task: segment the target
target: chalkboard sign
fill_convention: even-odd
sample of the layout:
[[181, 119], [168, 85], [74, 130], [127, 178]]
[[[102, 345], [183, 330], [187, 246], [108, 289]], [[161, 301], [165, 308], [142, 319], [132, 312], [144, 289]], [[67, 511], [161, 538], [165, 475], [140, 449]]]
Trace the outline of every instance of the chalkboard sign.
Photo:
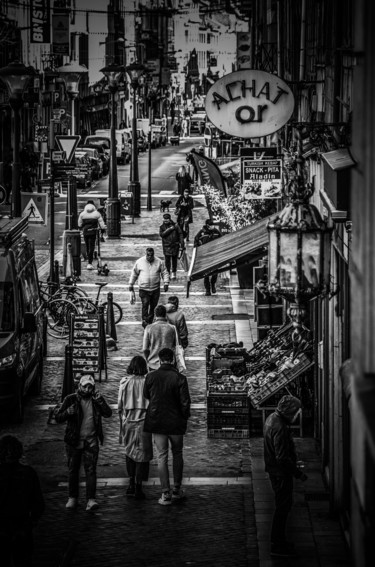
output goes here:
[[72, 368], [74, 381], [78, 382], [81, 376], [86, 373], [99, 374], [99, 382], [101, 379], [101, 370], [104, 368], [107, 374], [106, 361], [106, 349], [103, 348], [105, 341], [104, 331], [100, 314], [80, 315], [73, 314], [72, 318], [71, 329], [71, 345], [73, 349], [72, 356]]

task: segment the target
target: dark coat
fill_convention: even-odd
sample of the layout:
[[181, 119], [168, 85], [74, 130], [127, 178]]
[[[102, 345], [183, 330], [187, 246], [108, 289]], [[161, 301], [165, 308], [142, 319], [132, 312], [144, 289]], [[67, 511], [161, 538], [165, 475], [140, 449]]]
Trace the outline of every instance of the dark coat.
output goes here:
[[178, 256], [179, 250], [184, 248], [184, 240], [182, 231], [179, 225], [172, 221], [172, 225], [164, 223], [160, 226], [159, 233], [162, 239], [163, 251], [164, 255]]
[[204, 226], [196, 235], [194, 241], [194, 247], [198, 247], [217, 238], [221, 237], [221, 232], [216, 228], [214, 227], [210, 230], [205, 224]]
[[187, 172], [186, 171], [185, 175], [181, 175], [178, 173], [176, 174], [176, 178], [178, 186], [178, 194], [182, 196], [185, 189], [191, 190], [190, 189], [190, 185], [191, 185], [193, 181], [189, 173]]
[[189, 196], [186, 200], [183, 195], [178, 198], [175, 207], [180, 210], [177, 217], [177, 221], [180, 225], [186, 216], [190, 217], [189, 218], [189, 224], [193, 222], [193, 218], [192, 211], [194, 207], [194, 202], [193, 198]]
[[290, 429], [290, 420], [277, 410], [267, 418], [264, 427], [264, 451], [265, 471], [272, 475], [283, 476], [293, 476], [298, 479], [303, 473], [297, 466], [297, 460], [294, 443]]
[[44, 500], [39, 481], [36, 471], [32, 467], [15, 462], [17, 463], [4, 463], [0, 465], [0, 526], [4, 523], [8, 526], [18, 525], [19, 528], [32, 528], [32, 524], [38, 521], [44, 511], [45, 507]]
[[[57, 423], [67, 422], [67, 424], [64, 438], [64, 442], [73, 447], [79, 446], [80, 432], [83, 417], [83, 413], [79, 394], [75, 393], [65, 397], [60, 408], [55, 414], [55, 419]], [[101, 417], [109, 417], [112, 415], [112, 411], [110, 407], [101, 395], [98, 399], [92, 398], [93, 408], [93, 413], [96, 435], [102, 445], [104, 438], [103, 434], [102, 421]], [[77, 411], [72, 415], [68, 414], [67, 409], [73, 405], [77, 405]]]
[[179, 373], [173, 365], [169, 364], [161, 364], [158, 369], [147, 374], [144, 387], [144, 396], [151, 401], [147, 409], [144, 427], [144, 432], [157, 433], [167, 435], [181, 435], [185, 434], [187, 427], [187, 421], [190, 416], [190, 406], [191, 402], [187, 380], [185, 376]]

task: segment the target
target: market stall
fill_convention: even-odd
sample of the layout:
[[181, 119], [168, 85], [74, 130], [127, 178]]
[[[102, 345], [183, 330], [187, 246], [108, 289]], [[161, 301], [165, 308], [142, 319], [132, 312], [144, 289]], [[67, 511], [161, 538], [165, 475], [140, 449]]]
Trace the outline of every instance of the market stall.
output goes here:
[[251, 350], [247, 350], [242, 347], [226, 347], [222, 345], [210, 346], [207, 364], [207, 423], [208, 437], [237, 438], [246, 438], [250, 436], [250, 427], [252, 418], [261, 416], [258, 432], [260, 435], [262, 426], [269, 412], [274, 411], [280, 398], [287, 392], [301, 398], [303, 410], [300, 420], [294, 426], [301, 437], [305, 426], [310, 429], [312, 417], [313, 397], [312, 375], [310, 370], [314, 364], [312, 345], [309, 332], [306, 328], [299, 339], [298, 344], [294, 343], [292, 337], [293, 324], [287, 323], [275, 331], [270, 331], [262, 341], [257, 342]]

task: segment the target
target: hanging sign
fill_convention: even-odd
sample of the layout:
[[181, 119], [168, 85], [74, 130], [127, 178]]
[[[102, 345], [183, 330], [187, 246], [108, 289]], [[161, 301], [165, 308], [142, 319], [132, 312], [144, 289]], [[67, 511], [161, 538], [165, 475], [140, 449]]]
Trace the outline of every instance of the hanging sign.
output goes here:
[[244, 69], [226, 75], [213, 84], [207, 94], [205, 104], [207, 116], [214, 125], [224, 132], [233, 136], [244, 138], [257, 138], [274, 133], [287, 123], [293, 113], [294, 105], [294, 96], [288, 85], [281, 79], [275, 75], [260, 70]]
[[38, 44], [51, 42], [50, 35], [50, 0], [30, 0], [30, 27], [31, 31], [30, 36], [30, 43], [34, 43]]
[[46, 193], [39, 193], [21, 192], [21, 203], [22, 217], [28, 217], [28, 222], [47, 225], [48, 209], [48, 202]]
[[280, 159], [257, 159], [241, 158], [241, 177], [242, 193], [246, 199], [258, 199], [281, 198], [282, 180], [282, 163]]
[[56, 55], [65, 55], [69, 56], [70, 51], [69, 22], [69, 13], [55, 13], [52, 17], [53, 39], [53, 53]]

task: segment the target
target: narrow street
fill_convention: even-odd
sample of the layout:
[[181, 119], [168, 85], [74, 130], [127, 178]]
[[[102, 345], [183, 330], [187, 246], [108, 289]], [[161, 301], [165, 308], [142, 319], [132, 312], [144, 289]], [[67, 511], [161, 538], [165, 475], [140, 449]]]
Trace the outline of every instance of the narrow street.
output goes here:
[[[192, 413], [184, 446], [186, 501], [166, 508], [159, 505], [160, 488], [155, 457], [151, 463], [150, 478], [145, 488], [146, 501], [135, 501], [125, 497], [127, 481], [123, 448], [118, 443], [118, 419], [116, 409], [118, 385], [132, 356], [141, 354], [143, 331], [140, 321], [140, 300], [134, 306], [129, 303], [128, 280], [133, 263], [145, 252], [146, 246], [154, 246], [157, 257], [163, 255], [158, 231], [162, 216], [159, 209], [161, 194], [174, 196], [176, 171], [185, 158], [189, 143], [175, 151], [168, 148], [159, 152], [159, 165], [153, 168], [153, 210], [145, 210], [145, 174], [142, 168], [142, 210], [140, 219], [126, 218], [122, 223], [121, 240], [107, 240], [102, 246], [102, 259], [109, 264], [110, 272], [107, 278], [88, 271], [82, 262], [81, 285], [92, 295], [96, 293], [95, 281], [109, 281], [104, 292], [111, 292], [124, 311], [124, 317], [117, 326], [118, 350], [108, 352], [108, 379], [96, 384], [113, 408], [112, 418], [104, 421], [105, 442], [100, 452], [98, 471], [98, 500], [100, 507], [95, 513], [85, 512], [84, 485], [78, 509], [73, 512], [65, 510], [67, 495], [67, 468], [63, 442], [64, 426], [47, 422], [49, 408], [60, 401], [64, 372], [64, 340], [49, 340], [41, 395], [27, 400], [24, 424], [2, 426], [2, 433], [16, 434], [24, 441], [26, 462], [35, 467], [40, 476], [47, 506], [46, 512], [35, 532], [35, 564], [39, 567], [57, 567], [68, 548], [72, 553], [71, 565], [82, 567], [129, 565], [155, 567], [191, 565], [217, 567], [239, 566], [302, 565], [299, 560], [269, 561], [269, 528], [273, 507], [272, 495], [262, 460], [262, 440], [258, 433], [251, 439], [207, 439], [206, 420], [205, 346], [213, 342], [222, 344], [242, 340], [249, 350], [253, 341], [253, 305], [251, 295], [239, 289], [237, 277], [225, 272], [219, 277], [217, 296], [204, 297], [203, 281], [194, 283], [186, 299], [186, 273], [179, 268], [177, 278], [160, 298], [165, 304], [168, 295], [177, 294], [188, 325], [187, 373], [192, 402]], [[328, 501], [308, 501], [305, 492], [321, 493], [323, 489], [314, 439], [303, 439], [303, 446], [299, 442], [300, 458], [307, 462], [310, 479], [306, 485], [297, 485], [296, 502], [290, 521], [290, 531], [298, 533], [298, 547], [305, 567], [348, 565], [338, 523], [328, 517]], [[193, 235], [199, 230], [207, 216], [204, 195], [195, 195]], [[37, 246], [41, 279], [45, 279], [48, 268], [46, 253]], [[89, 194], [93, 198], [105, 192], [103, 179]], [[126, 181], [128, 166], [119, 169], [119, 178]], [[241, 320], [240, 313], [248, 313], [251, 320]], [[80, 193], [80, 205], [88, 195]], [[193, 237], [187, 250], [191, 256]], [[38, 226], [30, 230], [37, 236]]]

